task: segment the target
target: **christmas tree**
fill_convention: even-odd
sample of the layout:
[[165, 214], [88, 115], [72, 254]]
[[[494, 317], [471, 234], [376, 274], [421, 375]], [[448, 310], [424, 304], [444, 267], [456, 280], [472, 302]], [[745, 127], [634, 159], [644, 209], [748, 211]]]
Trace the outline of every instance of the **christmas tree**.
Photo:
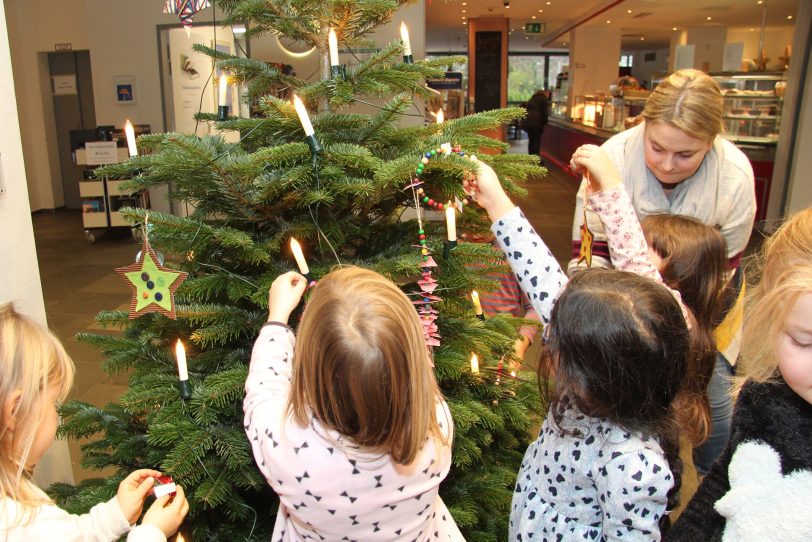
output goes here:
[[[507, 145], [480, 134], [524, 115], [523, 108], [488, 111], [436, 124], [409, 126], [402, 122], [432, 92], [424, 85], [427, 77], [442, 77], [446, 66], [464, 59], [412, 60], [399, 40], [379, 49], [350, 69], [330, 69], [327, 32], [332, 28], [345, 48], [371, 47], [364, 35], [389, 20], [407, 0], [220, 0], [217, 5], [229, 15], [225, 23], [247, 23], [249, 37], [272, 33], [317, 46], [323, 58], [320, 80], [310, 83], [256, 60], [229, 56], [198, 45], [247, 90], [247, 99], [259, 107], [256, 119], [199, 114], [201, 120], [241, 133], [239, 144], [228, 144], [218, 135], [201, 137], [177, 133], [144, 135], [138, 140], [142, 154], [122, 164], [103, 167], [99, 174], [131, 179], [128, 187], [139, 190], [169, 184], [172, 198], [194, 209], [186, 218], [150, 211], [145, 232], [153, 248], [167, 255], [166, 266], [190, 273], [177, 292], [176, 321], [156, 312], [130, 320], [126, 311], [99, 313], [98, 322], [123, 329], [122, 335], [82, 334], [81, 339], [103, 350], [107, 372], [130, 371], [129, 388], [118, 403], [99, 408], [76, 401], [63, 406], [63, 435], [90, 440], [83, 447], [83, 465], [116, 475], [51, 488], [51, 494], [69, 511], [82, 512], [113, 495], [120, 479], [135, 468], [158, 467], [184, 486], [192, 508], [183, 529], [194, 540], [257, 540], [269, 538], [278, 502], [255, 466], [243, 427], [241, 402], [252, 344], [267, 316], [267, 289], [276, 276], [295, 267], [288, 247], [291, 237], [301, 242], [315, 280], [340, 263], [364, 266], [385, 274], [413, 295], [428, 261], [436, 281], [439, 345], [432, 348], [436, 374], [454, 417], [453, 470], [441, 486], [441, 494], [468, 541], [505, 540], [513, 484], [539, 404], [531, 374], [517, 379], [495, 371], [500, 361], [515, 360], [512, 349], [521, 320], [506, 316], [476, 319], [469, 292], [496, 286], [482, 274], [505, 267], [489, 244], [461, 243], [443, 259], [444, 222], [427, 220], [424, 210], [465, 197], [461, 180], [476, 167], [464, 153], [473, 152], [493, 166], [508, 191], [521, 197], [520, 182], [543, 173], [535, 156], [501, 154]], [[191, 398], [180, 398], [174, 347], [179, 339], [186, 342]], [[309, 109], [315, 136], [308, 139], [291, 100], [277, 97], [280, 87], [296, 94]], [[475, 204], [457, 214], [460, 227], [477, 233], [488, 228]], [[352, 112], [361, 99], [378, 100], [377, 112], [370, 116]], [[141, 224], [148, 218], [145, 209], [129, 209], [126, 216]], [[416, 207], [422, 221], [404, 218], [405, 211]], [[471, 353], [478, 354], [481, 371], [472, 372]]]

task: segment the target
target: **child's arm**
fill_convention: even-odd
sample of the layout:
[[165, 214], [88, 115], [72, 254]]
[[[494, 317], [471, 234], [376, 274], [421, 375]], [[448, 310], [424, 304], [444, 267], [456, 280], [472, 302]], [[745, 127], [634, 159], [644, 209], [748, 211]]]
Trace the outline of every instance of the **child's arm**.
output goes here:
[[[584, 173], [587, 183], [585, 188], [588, 198], [588, 204], [598, 216], [604, 228], [608, 243], [608, 248], [612, 264], [618, 270], [630, 272], [649, 278], [664, 284], [659, 271], [649, 258], [647, 242], [632, 203], [616, 169], [604, 150], [594, 145], [584, 145], [575, 150], [570, 165]], [[687, 310], [678, 291], [668, 288], [679, 303], [687, 321], [690, 321]]]
[[487, 212], [493, 223], [491, 228], [495, 235], [500, 246], [505, 253], [509, 264], [515, 274], [521, 288], [527, 295], [533, 307], [544, 322], [548, 322], [554, 302], [567, 280], [555, 258], [521, 212], [511, 201], [503, 189], [494, 171], [486, 164], [480, 163], [474, 190], [478, 202]]
[[599, 494], [598, 503], [603, 513], [603, 540], [660, 540], [659, 520], [667, 511], [667, 494], [673, 485], [673, 477], [667, 462], [660, 454], [648, 449], [622, 453], [614, 452], [613, 457], [595, 473], [595, 483]]
[[267, 448], [266, 444], [279, 440], [272, 435], [278, 429], [289, 394], [292, 371], [292, 363], [295, 340], [293, 333], [287, 326], [288, 318], [299, 302], [307, 284], [306, 279], [297, 273], [289, 272], [278, 277], [274, 282], [269, 293], [269, 318], [254, 345], [249, 371], [245, 386], [246, 392], [243, 405], [245, 415], [244, 426], [256, 460], [261, 470], [266, 477], [270, 476], [264, 457]]

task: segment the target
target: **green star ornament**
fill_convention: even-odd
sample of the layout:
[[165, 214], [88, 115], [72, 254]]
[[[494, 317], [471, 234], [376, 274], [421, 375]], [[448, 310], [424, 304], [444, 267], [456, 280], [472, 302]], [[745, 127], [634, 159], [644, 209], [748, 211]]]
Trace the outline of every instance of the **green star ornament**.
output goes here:
[[149, 312], [158, 312], [167, 316], [172, 319], [176, 319], [174, 292], [187, 277], [188, 273], [169, 269], [161, 265], [155, 253], [145, 237], [141, 252], [142, 256], [140, 260], [129, 266], [115, 269], [117, 273], [123, 277], [129, 283], [132, 293], [132, 297], [128, 318], [133, 319]]

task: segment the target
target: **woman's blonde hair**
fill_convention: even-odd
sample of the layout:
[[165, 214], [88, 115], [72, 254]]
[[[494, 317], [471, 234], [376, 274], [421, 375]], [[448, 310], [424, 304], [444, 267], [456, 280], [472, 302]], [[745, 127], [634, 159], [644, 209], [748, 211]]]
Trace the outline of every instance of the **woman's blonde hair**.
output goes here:
[[287, 408], [297, 423], [307, 425], [311, 414], [327, 428], [334, 430], [369, 452], [389, 454], [396, 463], [407, 465], [413, 462], [429, 436], [440, 442], [447, 442], [436, 417], [436, 405], [441, 395], [433, 371], [421, 324], [413, 304], [397, 286], [380, 274], [359, 267], [346, 267], [330, 273], [320, 280], [307, 304], [297, 331], [297, 344], [294, 356], [291, 394]]
[[[0, 304], [0, 409], [0, 489], [2, 495], [17, 502], [20, 512], [11, 526], [26, 522], [39, 505], [46, 501], [30, 479], [28, 459], [40, 422], [43, 417], [43, 397], [55, 385], [58, 389], [57, 399], [64, 400], [73, 384], [74, 365], [61, 343], [50, 331], [29, 318], [17, 312], [10, 303]], [[9, 430], [10, 419], [6, 419], [5, 406], [18, 390], [21, 396], [13, 408], [14, 430]]]
[[775, 354], [777, 340], [787, 315], [801, 294], [812, 293], [812, 207], [808, 207], [789, 218], [765, 243], [761, 256], [762, 266], [760, 283], [749, 292], [744, 325], [740, 384], [749, 379], [760, 382], [780, 379], [777, 358]]
[[723, 126], [722, 119], [723, 99], [719, 85], [715, 80], [703, 72], [695, 69], [683, 69], [671, 74], [658, 85], [648, 97], [642, 117], [649, 123], [663, 123], [679, 129], [692, 137], [711, 143], [722, 132]]

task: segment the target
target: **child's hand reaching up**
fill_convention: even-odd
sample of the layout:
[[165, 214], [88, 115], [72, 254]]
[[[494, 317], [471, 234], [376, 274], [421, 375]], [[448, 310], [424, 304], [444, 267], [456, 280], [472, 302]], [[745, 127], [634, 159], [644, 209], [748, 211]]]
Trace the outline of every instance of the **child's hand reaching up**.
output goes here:
[[269, 291], [269, 314], [268, 321], [272, 321], [287, 324], [290, 315], [299, 303], [304, 292], [307, 286], [307, 279], [302, 275], [296, 272], [291, 271], [281, 275], [274, 281]]
[[167, 538], [174, 534], [178, 529], [183, 521], [189, 509], [189, 505], [184, 492], [181, 486], [177, 485], [175, 496], [168, 495], [161, 497], [154, 502], [146, 512], [142, 521], [142, 525], [151, 525], [161, 530]]
[[586, 144], [581, 146], [573, 153], [570, 164], [575, 171], [584, 175], [588, 181], [587, 188], [587, 195], [611, 189], [621, 184], [621, 180], [617, 170], [607, 154], [599, 146]]
[[481, 162], [477, 162], [479, 167], [476, 179], [468, 188], [469, 194], [476, 197], [477, 203], [486, 210], [490, 218], [494, 222], [503, 216], [515, 207], [515, 206], [505, 192], [496, 174], [492, 168], [486, 164]]
[[154, 478], [161, 476], [159, 471], [148, 469], [141, 469], [133, 472], [126, 477], [119, 485], [117, 492], [117, 502], [123, 513], [130, 525], [135, 524], [141, 513], [145, 499], [153, 487], [155, 482]]

